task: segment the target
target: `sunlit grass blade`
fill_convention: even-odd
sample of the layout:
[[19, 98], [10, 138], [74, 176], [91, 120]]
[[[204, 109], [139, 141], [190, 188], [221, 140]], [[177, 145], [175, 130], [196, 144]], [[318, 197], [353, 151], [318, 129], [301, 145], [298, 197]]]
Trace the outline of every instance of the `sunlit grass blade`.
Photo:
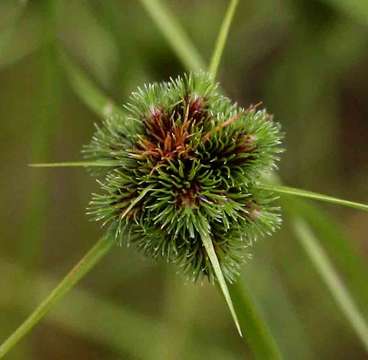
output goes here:
[[124, 116], [124, 112], [108, 97], [102, 92], [88, 76], [64, 51], [60, 51], [59, 54], [62, 61], [63, 67], [67, 74], [72, 88], [85, 105], [103, 118], [115, 114], [120, 116]]
[[282, 200], [283, 206], [296, 215], [302, 216], [319, 239], [329, 256], [336, 264], [348, 287], [353, 294], [356, 301], [364, 312], [365, 316], [368, 316], [368, 288], [366, 285], [368, 274], [368, 265], [363, 256], [353, 242], [346, 236], [341, 224], [327, 213], [314, 205], [300, 199], [289, 197]]
[[222, 292], [231, 314], [239, 334], [242, 338], [242, 331], [240, 327], [236, 312], [235, 311], [229, 291], [218, 260], [212, 241], [209, 231], [209, 226], [206, 220], [202, 220], [203, 223], [201, 227], [201, 234], [202, 242], [205, 248], [216, 276], [219, 286]]
[[98, 241], [86, 254], [78, 263], [64, 278], [56, 287], [40, 304], [28, 317], [10, 336], [4, 343], [0, 345], [0, 358], [2, 358], [27, 334], [49, 311], [67, 292], [73, 288], [80, 279], [84, 277], [112, 247], [115, 242], [113, 236], [105, 236]]
[[245, 340], [253, 352], [255, 358], [260, 359], [282, 359], [281, 355], [277, 345], [268, 328], [259, 310], [252, 299], [249, 292], [239, 278], [237, 283], [229, 286], [229, 290], [239, 319], [240, 325], [242, 328], [246, 329], [246, 335]]
[[[366, 302], [367, 296], [365, 290], [366, 287], [364, 282], [366, 270], [364, 266], [359, 261], [359, 257], [353, 251], [349, 245], [348, 241], [342, 237], [334, 223], [314, 207], [304, 203], [301, 199], [293, 198], [294, 192], [284, 194], [289, 195], [281, 200], [284, 207], [292, 217], [293, 228], [296, 234], [298, 239], [317, 269], [319, 274], [330, 290], [332, 296], [350, 321], [360, 338], [364, 339], [367, 328], [364, 318], [359, 312], [349, 291], [334, 269], [330, 261], [328, 256], [320, 244], [322, 239], [330, 249], [333, 255], [339, 263], [349, 280], [354, 284], [355, 294], [359, 294], [362, 298], [361, 305], [366, 306]], [[279, 183], [279, 179], [275, 176], [272, 180]], [[319, 234], [319, 238], [315, 237], [315, 232]], [[283, 187], [278, 185], [270, 185], [277, 187]]]
[[72, 167], [111, 167], [116, 166], [120, 163], [116, 161], [97, 161], [93, 162], [89, 161], [78, 161], [74, 162], [67, 162], [45, 163], [34, 163], [28, 164], [29, 167], [38, 168], [45, 168]]
[[178, 57], [178, 58], [189, 71], [196, 71], [206, 68], [205, 64], [196, 48], [195, 48], [183, 29], [177, 21], [174, 15], [170, 13], [169, 9], [159, 0], [139, 0], [142, 4], [172, 48]]
[[[156, 343], [155, 334], [162, 329], [163, 325], [157, 321], [132, 310], [120, 302], [116, 304], [107, 298], [77, 286], [45, 318], [45, 322], [56, 327], [61, 327], [66, 330], [68, 334], [91, 340], [115, 352], [126, 355], [127, 353], [135, 358], [147, 359]], [[1, 308], [10, 307], [15, 308], [23, 313], [31, 311], [34, 304], [42, 301], [57, 284], [54, 278], [46, 274], [26, 271], [19, 266], [0, 259], [0, 269], [3, 279], [2, 285], [7, 289], [7, 294], [0, 294], [0, 304]], [[33, 290], [29, 293], [22, 292], [20, 296], [13, 297], [19, 292], [13, 278], [21, 278], [28, 284], [28, 288]], [[124, 273], [120, 275], [123, 282], [128, 276]], [[142, 346], [137, 346], [138, 341]]]
[[351, 324], [356, 333], [367, 351], [368, 351], [368, 326], [364, 318], [359, 310], [356, 306], [347, 289], [325, 253], [324, 249], [319, 245], [318, 241], [313, 233], [303, 219], [299, 218], [293, 218], [293, 229], [300, 242], [304, 248], [310, 259], [321, 277], [332, 294], [335, 301]]
[[229, 32], [232, 21], [234, 17], [237, 6], [239, 1], [237, 0], [230, 0], [228, 8], [219, 32], [211, 59], [209, 70], [210, 73], [215, 79], [217, 75], [218, 69], [226, 42]]
[[[92, 292], [84, 288], [76, 287], [49, 314], [45, 320], [49, 325], [64, 329], [68, 334], [79, 338], [83, 338], [101, 345], [117, 354], [119, 358], [125, 358], [128, 354], [137, 359], [152, 359], [152, 348], [158, 345], [157, 334], [166, 334], [168, 329], [166, 324], [132, 309], [119, 301], [117, 303], [108, 298]], [[43, 299], [56, 284], [54, 278], [42, 273], [31, 273], [16, 265], [0, 259], [0, 271], [3, 280], [2, 285], [8, 291], [0, 293], [0, 307], [5, 308], [9, 307], [17, 309], [23, 313], [32, 310], [32, 304], [37, 303]], [[190, 344], [196, 348], [196, 359], [206, 357], [220, 359], [219, 355], [215, 358], [209, 355], [224, 353], [227, 359], [233, 358], [230, 353], [215, 344], [206, 344], [194, 338]], [[24, 278], [32, 292], [15, 297], [13, 295], [19, 292], [14, 278]], [[122, 272], [120, 279], [126, 281], [127, 274]], [[193, 301], [190, 297], [189, 302]]]
[[330, 203], [344, 206], [366, 211], [368, 211], [368, 205], [338, 198], [322, 194], [300, 189], [286, 186], [279, 185], [261, 184], [256, 185], [261, 189], [266, 190], [272, 191], [277, 193], [297, 196], [316, 200]]

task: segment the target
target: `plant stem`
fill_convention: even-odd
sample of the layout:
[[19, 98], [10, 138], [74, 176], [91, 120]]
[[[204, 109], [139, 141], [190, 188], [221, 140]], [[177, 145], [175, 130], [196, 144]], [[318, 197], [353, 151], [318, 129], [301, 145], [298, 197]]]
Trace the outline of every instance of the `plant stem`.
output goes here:
[[258, 309], [251, 297], [249, 292], [239, 278], [237, 284], [230, 285], [229, 290], [233, 300], [239, 319], [241, 327], [246, 328], [247, 331], [246, 340], [256, 359], [280, 359], [282, 358], [278, 347]]
[[279, 185], [263, 184], [259, 184], [256, 186], [260, 189], [272, 191], [278, 193], [308, 198], [335, 204], [353, 208], [361, 210], [368, 211], [368, 205], [347, 200], [341, 199], [326, 195], [305, 190], [285, 186]]
[[186, 34], [178, 22], [175, 21], [175, 17], [163, 4], [160, 0], [140, 0], [143, 6], [151, 17], [176, 54], [178, 58], [189, 71], [196, 71], [206, 68], [205, 64], [196, 48], [195, 48]]
[[209, 71], [213, 78], [216, 78], [219, 66], [223, 52], [227, 39], [232, 21], [234, 17], [236, 9], [238, 4], [238, 0], [231, 0], [228, 7], [227, 11], [222, 23], [216, 42], [209, 67]]
[[368, 326], [364, 318], [355, 304], [344, 284], [339, 277], [333, 266], [330, 262], [322, 247], [319, 244], [313, 233], [303, 219], [299, 218], [295, 218], [293, 221], [293, 228], [295, 233], [303, 247], [319, 274], [326, 284], [337, 304], [346, 317], [350, 322], [353, 328], [363, 344], [366, 351], [368, 352]]
[[104, 255], [110, 250], [114, 243], [113, 236], [105, 236], [98, 241], [86, 254], [78, 263], [64, 278], [48, 296], [15, 331], [10, 336], [0, 347], [0, 358], [2, 358], [35, 326], [64, 295], [87, 273], [91, 270]]

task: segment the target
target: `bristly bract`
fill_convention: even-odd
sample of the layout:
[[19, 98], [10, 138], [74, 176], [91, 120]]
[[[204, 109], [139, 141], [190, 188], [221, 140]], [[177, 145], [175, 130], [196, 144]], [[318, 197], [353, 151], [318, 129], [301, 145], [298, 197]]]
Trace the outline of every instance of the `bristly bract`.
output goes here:
[[224, 276], [228, 282], [233, 282], [238, 274], [241, 264], [249, 255], [249, 248], [259, 235], [270, 234], [280, 225], [279, 208], [273, 204], [275, 197], [271, 192], [257, 189], [257, 183], [264, 173], [274, 170], [281, 148], [281, 137], [280, 127], [265, 110], [259, 110], [254, 106], [243, 109], [223, 95], [211, 77], [206, 72], [182, 76], [168, 82], [147, 85], [133, 92], [125, 109], [125, 116], [111, 116], [99, 126], [90, 144], [84, 148], [85, 157], [95, 160], [113, 160], [116, 165], [98, 170], [101, 193], [93, 195], [89, 210], [96, 220], [109, 225], [120, 242], [135, 245], [148, 256], [163, 259], [177, 264], [191, 279], [196, 280], [203, 275], [213, 281], [215, 277], [211, 264], [201, 240], [201, 223], [209, 224], [210, 236]]

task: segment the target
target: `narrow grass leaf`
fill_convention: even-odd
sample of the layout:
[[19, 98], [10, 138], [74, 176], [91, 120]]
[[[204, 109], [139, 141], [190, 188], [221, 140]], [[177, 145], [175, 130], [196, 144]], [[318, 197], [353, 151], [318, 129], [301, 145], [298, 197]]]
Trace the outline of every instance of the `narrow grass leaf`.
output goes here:
[[278, 185], [262, 184], [257, 185], [260, 189], [272, 191], [277, 193], [297, 196], [316, 200], [344, 206], [366, 211], [368, 211], [368, 205], [338, 198], [322, 194], [300, 189], [286, 186]]
[[329, 260], [323, 248], [319, 244], [315, 236], [303, 219], [297, 217], [293, 219], [293, 228], [294, 232], [316, 269], [328, 288], [337, 304], [352, 326], [362, 343], [367, 352], [368, 350], [368, 326], [363, 316], [353, 300], [344, 284], [341, 280], [338, 274]]
[[196, 71], [206, 68], [205, 64], [196, 48], [195, 48], [183, 29], [176, 20], [174, 15], [170, 13], [169, 9], [159, 0], [140, 0], [143, 6], [151, 17], [178, 57], [178, 58], [189, 71]]
[[249, 292], [241, 281], [240, 279], [237, 283], [229, 286], [229, 290], [236, 310], [239, 318], [240, 326], [247, 329], [247, 332], [245, 340], [251, 349], [256, 359], [280, 359], [282, 358], [277, 344], [271, 334], [261, 314], [254, 301], [253, 301]]
[[[51, 326], [61, 327], [71, 334], [95, 342], [124, 357], [128, 354], [135, 358], [148, 359], [152, 358], [152, 350], [158, 343], [157, 334], [166, 334], [168, 329], [166, 324], [157, 319], [146, 316], [129, 308], [120, 302], [116, 303], [107, 298], [82, 288], [77, 287], [60, 303], [49, 314], [45, 320]], [[22, 312], [32, 311], [32, 304], [39, 302], [55, 287], [56, 282], [54, 278], [42, 273], [31, 273], [12, 263], [0, 259], [0, 272], [4, 281], [2, 285], [7, 289], [7, 293], [1, 293], [0, 304], [2, 308], [15, 307]], [[198, 339], [193, 339], [193, 345], [197, 351], [195, 359], [207, 356], [215, 359], [211, 355], [226, 353], [226, 358], [233, 359], [232, 354], [213, 344], [206, 345]], [[23, 278], [28, 284], [32, 292], [23, 294], [14, 298], [13, 294], [17, 293], [18, 289], [14, 278]], [[127, 272], [120, 274], [120, 280], [127, 280]], [[216, 359], [221, 359], [218, 355]], [[192, 298], [186, 300], [192, 301]], [[186, 302], [183, 306], [187, 306]]]
[[336, 264], [344, 278], [347, 285], [353, 294], [356, 300], [364, 311], [365, 316], [368, 316], [368, 311], [367, 307], [368, 301], [368, 288], [366, 285], [366, 280], [368, 276], [368, 268], [367, 264], [363, 258], [359, 253], [358, 249], [354, 247], [353, 242], [349, 240], [338, 222], [321, 209], [300, 199], [289, 197], [282, 201], [283, 206], [296, 215], [302, 216], [309, 225], [318, 238], [323, 240], [323, 245], [329, 256]]
[[67, 55], [65, 51], [60, 51], [59, 54], [63, 64], [63, 67], [67, 74], [72, 88], [77, 95], [86, 106], [103, 118], [115, 114], [120, 116], [124, 116], [123, 111], [109, 98], [101, 91], [82, 69]]
[[227, 304], [239, 334], [242, 338], [242, 332], [232, 301], [228, 288], [221, 269], [211, 238], [209, 232], [209, 226], [207, 222], [203, 220], [203, 225], [201, 228], [201, 235], [202, 241], [207, 253], [217, 278], [219, 285]]
[[115, 242], [112, 236], [105, 236], [98, 241], [86, 254], [78, 263], [64, 278], [56, 287], [25, 320], [10, 336], [4, 343], [0, 345], [0, 358], [2, 358], [27, 334], [49, 311], [63, 296], [75, 286], [77, 282], [87, 274], [107, 252], [111, 249]]
[[213, 78], [216, 78], [218, 69], [228, 36], [231, 24], [234, 17], [237, 6], [239, 1], [237, 0], [231, 0], [228, 7], [226, 14], [223, 20], [214, 49], [209, 68], [209, 71]]
[[77, 161], [75, 162], [68, 162], [46, 163], [36, 163], [28, 164], [29, 167], [38, 168], [48, 168], [67, 167], [111, 167], [115, 166], [119, 164], [118, 162], [108, 161], [98, 161], [94, 162], [86, 161]]

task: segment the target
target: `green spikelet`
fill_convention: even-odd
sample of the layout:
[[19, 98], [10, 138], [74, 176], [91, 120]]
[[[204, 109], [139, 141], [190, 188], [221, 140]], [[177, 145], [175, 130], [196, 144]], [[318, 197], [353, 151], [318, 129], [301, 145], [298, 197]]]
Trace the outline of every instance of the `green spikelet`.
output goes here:
[[270, 234], [280, 225], [279, 209], [273, 205], [274, 196], [271, 192], [257, 189], [257, 182], [264, 173], [275, 168], [281, 148], [281, 138], [280, 127], [266, 111], [251, 107], [245, 110], [222, 95], [212, 78], [206, 72], [183, 76], [167, 82], [145, 86], [132, 93], [123, 117], [112, 116], [99, 126], [90, 144], [84, 148], [85, 157], [92, 160], [113, 160], [120, 164], [109, 168], [100, 168], [97, 173], [104, 180], [99, 180], [102, 194], [94, 194], [88, 212], [104, 224], [109, 223], [115, 232], [118, 241], [136, 245], [146, 255], [155, 258], [163, 258], [178, 265], [191, 279], [196, 280], [204, 274], [212, 282], [216, 277], [201, 240], [201, 222], [209, 223], [213, 245], [225, 278], [229, 282], [235, 281], [242, 263], [249, 255], [249, 248], [259, 235]]

